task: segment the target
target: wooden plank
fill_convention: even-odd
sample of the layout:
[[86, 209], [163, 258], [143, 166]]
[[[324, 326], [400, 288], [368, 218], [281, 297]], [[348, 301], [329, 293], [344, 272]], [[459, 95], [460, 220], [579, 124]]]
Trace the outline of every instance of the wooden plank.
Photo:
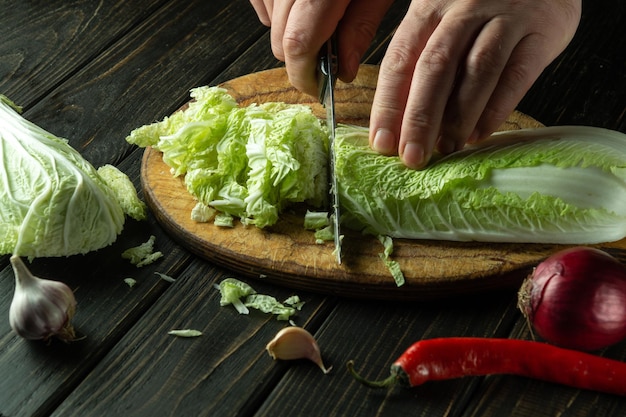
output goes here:
[[590, 2], [584, 4], [581, 22], [575, 37], [563, 53], [545, 70], [520, 104], [519, 109], [549, 125], [588, 125], [607, 128], [626, 132], [626, 70], [626, 38], [624, 34], [624, 26], [626, 18], [626, 8], [624, 3], [615, 1], [610, 3]]
[[[213, 309], [186, 311], [180, 318], [176, 313], [206, 304], [214, 307], [215, 298], [199, 299], [189, 281], [193, 278], [205, 278], [196, 285], [207, 285], [221, 275], [207, 266], [191, 265], [184, 273], [176, 272], [186, 265], [171, 265], [173, 275], [182, 280], [170, 287], [160, 281], [151, 289], [140, 286], [133, 290], [165, 292], [157, 307], [116, 346], [117, 338], [126, 330], [113, 324], [120, 320], [124, 326], [134, 323], [151, 302], [148, 298], [139, 302], [136, 293], [118, 285], [106, 272], [115, 268], [106, 264], [109, 259], [119, 262], [117, 255], [109, 257], [90, 256], [83, 262], [60, 259], [38, 264], [36, 271], [42, 275], [49, 269], [75, 275], [73, 280], [80, 281], [78, 327], [89, 334], [93, 330], [100, 332], [97, 340], [68, 348], [56, 344], [50, 347], [18, 341], [8, 328], [8, 321], [0, 321], [0, 375], [9, 377], [0, 388], [0, 414], [13, 416], [46, 414], [84, 378], [77, 370], [88, 372], [101, 359], [99, 355], [112, 348], [102, 365], [95, 368], [84, 385], [72, 395], [70, 405], [74, 404], [85, 412], [75, 414], [111, 415], [113, 409], [124, 415], [165, 415], [172, 410], [197, 411], [199, 415], [252, 415], [268, 391], [282, 381], [262, 411], [263, 415], [287, 414], [324, 415], [355, 414], [448, 416], [473, 415], [549, 415], [542, 410], [556, 411], [550, 414], [617, 417], [623, 414], [623, 403], [602, 397], [586, 396], [570, 390], [555, 390], [550, 386], [530, 384], [524, 380], [521, 385], [510, 385], [513, 378], [496, 379], [494, 385], [477, 389], [474, 381], [442, 383], [410, 391], [370, 391], [354, 384], [343, 372], [342, 365], [345, 358], [353, 358], [369, 377], [385, 377], [389, 362], [409, 343], [423, 335], [442, 334], [494, 334], [494, 321], [500, 319], [509, 324], [511, 311], [488, 302], [474, 320], [466, 320], [484, 305], [481, 300], [465, 308], [455, 308], [455, 303], [441, 303], [435, 306], [422, 305], [363, 304], [338, 300], [342, 307], [329, 316], [324, 299], [313, 297], [306, 308], [322, 308], [314, 313], [307, 311], [322, 347], [323, 352], [335, 370], [326, 376], [307, 362], [273, 363], [263, 351], [266, 336], [272, 335], [276, 321], [254, 318], [252, 323], [243, 319], [231, 328], [225, 324], [240, 317], [220, 308], [218, 320], [212, 318]], [[180, 79], [166, 91], [143, 90], [147, 98], [134, 106], [138, 118], [134, 124], [107, 97], [104, 103], [111, 116], [98, 118], [97, 123], [111, 126], [98, 130], [84, 122], [75, 132], [90, 131], [95, 143], [169, 113], [186, 100], [186, 86], [182, 92]], [[562, 120], [574, 120], [582, 114], [600, 120], [602, 116], [579, 103], [571, 111], [567, 102], [576, 98], [567, 94], [567, 100], [560, 101], [565, 94], [559, 79], [547, 77], [541, 84], [549, 93], [536, 99], [526, 112], [550, 124], [562, 113]], [[607, 120], [623, 131], [623, 93], [607, 86], [610, 80], [600, 82], [594, 78], [585, 83], [574, 82], [567, 88], [578, 89], [591, 97], [589, 102], [608, 112]], [[200, 341], [167, 338], [155, 333], [183, 324], [204, 324], [214, 337]], [[140, 86], [144, 84], [139, 67], [136, 85], [129, 81], [133, 76], [110, 64], [84, 72], [72, 86], [91, 82], [91, 77], [99, 77], [98, 71], [122, 73], [127, 85]], [[603, 73], [600, 62], [624, 63], [610, 56], [611, 47], [598, 34], [600, 42], [593, 73], [613, 77], [619, 75], [615, 67]], [[5, 270], [0, 271], [0, 315], [6, 316], [12, 287], [11, 275]], [[70, 132], [72, 128], [64, 123], [54, 123], [54, 111], [68, 115], [73, 102], [68, 102], [47, 114], [45, 105], [32, 114]], [[246, 64], [258, 71], [265, 64], [247, 63], [243, 56], [230, 68], [239, 75], [247, 73]], [[241, 3], [236, 3], [240, 13], [246, 14], [250, 20], [224, 19], [239, 22], [248, 31], [245, 23], [254, 24], [255, 20]], [[152, 222], [149, 227], [128, 234], [128, 238], [139, 241], [145, 231], [160, 230]], [[168, 55], [152, 43], [143, 53], [155, 57]], [[623, 29], [623, 12], [620, 18], [605, 20], [614, 25], [604, 33]], [[168, 244], [161, 248], [174, 251], [166, 258], [184, 258], [179, 248]], [[178, 293], [184, 285], [187, 295], [176, 298], [178, 304], [164, 302], [173, 293]], [[613, 9], [605, 9], [604, 14], [618, 15], [625, 7], [613, 1]], [[469, 397], [476, 396], [481, 406], [465, 409]], [[584, 65], [575, 57], [563, 63], [579, 69]], [[124, 167], [138, 169], [138, 158], [135, 154]], [[437, 321], [438, 314], [452, 307], [456, 311]], [[71, 414], [71, 407], [64, 404], [57, 415]], [[99, 85], [113, 82], [114, 78], [102, 77], [95, 83]], [[250, 57], [265, 56], [256, 49], [245, 53]], [[614, 51], [616, 57], [623, 57], [624, 44], [617, 42], [621, 49]], [[149, 61], [130, 56], [125, 62], [139, 63]], [[490, 395], [506, 394], [507, 405]], [[130, 412], [116, 405], [121, 395]], [[147, 358], [154, 358], [165, 370], [152, 366]], [[98, 413], [80, 404], [84, 401], [94, 404]], [[113, 382], [97, 376], [101, 372], [114, 377]], [[237, 53], [233, 52], [221, 64], [228, 65]], [[60, 89], [53, 102], [61, 102], [64, 94]], [[89, 399], [92, 395], [107, 402], [97, 404]], [[207, 356], [212, 374], [202, 367]], [[497, 385], [504, 381], [509, 386], [500, 392]], [[167, 106], [153, 103], [155, 98], [162, 98]], [[173, 18], [179, 23], [189, 21], [185, 16]], [[584, 31], [580, 38], [598, 39]], [[93, 265], [106, 266], [102, 272], [94, 271]], [[107, 147], [113, 158], [119, 158], [117, 151]], [[615, 104], [612, 108], [602, 106], [602, 100]], [[319, 328], [319, 319], [332, 318]], [[223, 382], [233, 379], [238, 383], [224, 386]], [[215, 79], [215, 74], [208, 70], [207, 79]], [[275, 291], [275, 287], [264, 285], [260, 288]], [[88, 106], [98, 107], [98, 100], [93, 100]], [[147, 269], [145, 279], [154, 278]], [[153, 76], [158, 79], [162, 74], [155, 70]], [[159, 234], [158, 244], [167, 240]], [[513, 300], [505, 304], [509, 309], [513, 307]], [[267, 60], [268, 69], [276, 61]], [[93, 113], [92, 109], [83, 113], [88, 117]], [[165, 79], [172, 80], [175, 76], [169, 73]], [[138, 172], [134, 170], [133, 179], [138, 180]], [[263, 34], [266, 29], [253, 26]], [[289, 294], [285, 289], [277, 289], [283, 294]], [[601, 8], [590, 3], [585, 7]], [[91, 271], [85, 280], [84, 270]], [[124, 124], [124, 128], [114, 127], [118, 123]], [[119, 387], [120, 380], [129, 383]], [[128, 303], [135, 303], [131, 312]], [[6, 266], [6, 256], [0, 262]], [[545, 406], [556, 401], [557, 406]], [[152, 344], [141, 337], [157, 342]], [[198, 14], [198, 20], [207, 18]], [[618, 352], [625, 351], [620, 344]], [[117, 368], [120, 363], [129, 366]], [[225, 75], [222, 80], [233, 78]]]
[[216, 86], [229, 80], [252, 73], [270, 69], [284, 67], [284, 63], [279, 61], [273, 57], [269, 40], [269, 31], [262, 36], [247, 50], [230, 64], [227, 68], [208, 83], [206, 85]]
[[[535, 381], [526, 378], [509, 376], [491, 376], [484, 379], [480, 387], [467, 405], [464, 415], [477, 417], [506, 416], [518, 417], [527, 416], [545, 417], [559, 415], [575, 417], [591, 416], [596, 417], [622, 415], [626, 405], [626, 398], [589, 391], [581, 391], [547, 382]], [[597, 354], [622, 361], [626, 360], [626, 340]], [[511, 333], [510, 338], [531, 338], [526, 324], [523, 320], [519, 320]]]
[[[273, 362], [264, 350], [265, 345], [284, 324], [260, 314], [238, 315], [231, 306], [219, 307], [219, 295], [212, 285], [229, 274], [215, 273], [193, 264], [182, 276], [96, 368], [52, 415], [64, 416], [111, 413], [132, 416], [164, 415], [225, 416], [252, 415], [262, 403], [260, 415], [298, 415], [303, 412], [306, 416], [355, 415], [366, 409], [384, 409], [385, 413], [423, 411], [421, 415], [442, 415], [451, 402], [460, 401], [465, 396], [456, 394], [472, 389], [478, 381], [458, 381], [428, 388], [418, 398], [411, 390], [398, 390], [391, 394], [372, 392], [356, 383], [345, 371], [345, 361], [353, 358], [371, 379], [385, 376], [393, 359], [411, 343], [421, 338], [457, 334], [502, 335], [507, 333], [515, 314], [509, 310], [511, 296], [487, 299], [475, 298], [441, 310], [440, 305], [424, 303], [418, 309], [415, 304], [357, 303], [343, 300], [338, 304], [308, 293], [298, 293], [307, 304], [295, 319], [296, 324], [309, 328], [318, 338], [324, 361], [335, 368], [326, 376], [309, 361]], [[189, 327], [203, 331], [204, 335], [196, 339], [175, 339], [166, 335], [168, 329]], [[252, 283], [259, 292], [266, 291], [280, 299], [292, 294], [288, 290], [267, 285], [261, 280]], [[325, 319], [324, 324], [318, 329], [320, 319]], [[428, 414], [437, 409], [439, 414]]]
[[308, 416], [351, 415], [365, 415], [398, 416], [405, 415], [430, 417], [459, 415], [479, 385], [481, 378], [471, 378], [427, 384], [415, 389], [398, 388], [377, 390], [362, 386], [347, 373], [345, 365], [348, 360], [354, 360], [356, 370], [368, 379], [377, 380], [386, 378], [389, 374], [389, 365], [412, 344], [421, 339], [452, 336], [502, 336], [507, 334], [517, 314], [511, 306], [511, 294], [498, 297], [469, 297], [456, 303], [435, 303], [343, 302], [334, 310], [317, 335], [320, 346], [333, 366], [333, 372], [326, 377], [317, 374], [314, 369], [294, 364], [255, 416], [292, 415], [303, 413]]
[[[276, 320], [275, 316], [252, 310], [249, 315], [239, 315], [232, 306], [220, 306], [220, 295], [213, 285], [233, 274], [215, 270], [207, 264], [193, 263], [134, 327], [52, 415], [59, 416], [102, 415], [153, 416], [158, 415], [205, 416], [250, 415], [286, 371], [285, 364], [275, 363], [265, 351], [265, 346], [278, 331], [289, 324]], [[319, 323], [319, 318], [327, 316], [332, 304], [319, 295], [298, 293], [305, 305], [293, 320], [298, 325], [315, 331]], [[269, 294], [281, 301], [294, 293], [288, 290], [271, 286], [259, 280], [251, 283], [259, 293]], [[190, 328], [202, 331], [204, 335], [192, 339], [176, 338], [167, 334], [168, 330]], [[319, 376], [324, 380], [322, 372], [318, 369]]]
[[[522, 339], [532, 339], [527, 326], [516, 310], [514, 296], [502, 293], [500, 298], [492, 296], [465, 300], [457, 304], [447, 303], [436, 306], [431, 303], [388, 305], [383, 306], [343, 303], [335, 309], [317, 336], [320, 343], [334, 367], [332, 377], [326, 382], [312, 370], [293, 365], [255, 416], [272, 416], [281, 412], [288, 415], [307, 410], [307, 416], [350, 415], [369, 415], [367, 410], [376, 410], [376, 415], [387, 416], [407, 415], [428, 417], [447, 416], [531, 416], [545, 417], [558, 415], [579, 416], [618, 416], [626, 405], [626, 398], [577, 390], [572, 388], [515, 376], [501, 375], [432, 382], [409, 389], [398, 386], [388, 390], [377, 390], [363, 387], [347, 375], [344, 367], [347, 360], [354, 359], [357, 371], [369, 379], [380, 380], [388, 376], [389, 366], [412, 342], [426, 338], [456, 336], [507, 337]], [[621, 343], [603, 354], [617, 360], [624, 360], [626, 343]], [[359, 323], [368, 322], [366, 331]]]
[[[95, 60], [57, 86], [55, 90], [26, 112], [26, 118], [65, 138], [96, 166], [123, 161], [119, 166], [139, 185], [140, 152], [124, 142], [124, 137], [131, 129], [155, 117], [158, 112], [176, 108], [187, 94], [187, 89], [213, 77], [266, 31], [257, 21], [252, 9], [225, 1], [169, 3], [104, 51], [93, 50], [89, 57]], [[155, 270], [176, 277], [189, 260], [189, 254], [167, 237], [151, 217], [148, 222], [131, 223], [113, 246], [82, 257], [36, 260], [32, 270], [42, 276], [66, 281], [75, 291], [79, 306], [75, 321], [77, 330], [87, 338], [71, 345], [30, 343], [19, 338], [9, 329], [8, 320], [0, 322], [0, 375], [0, 415], [45, 415], [63, 399], [169, 285], [154, 275]], [[120, 258], [123, 249], [144, 242], [152, 233], [156, 236], [157, 248], [166, 254], [165, 258], [148, 267], [137, 269]], [[5, 255], [0, 280], [0, 315], [7, 317], [13, 289], [13, 278]], [[118, 12], [115, 23], [108, 21], [108, 25], [135, 25], [137, 14]], [[223, 37], [232, 29], [231, 25], [250, 28], [237, 37]], [[127, 276], [135, 277], [139, 283], [132, 291], [121, 280]], [[37, 89], [33, 88], [20, 96], [37, 98]], [[47, 17], [57, 7], [51, 3], [49, 9], [39, 5]], [[21, 88], [18, 81], [11, 81], [15, 89], [36, 87], [34, 83]], [[128, 3], [134, 10], [142, 9], [143, 5]], [[256, 30], [250, 27], [250, 22], [257, 22]], [[82, 42], [92, 45], [86, 36]], [[54, 276], [47, 275], [45, 271], [54, 271]], [[6, 30], [11, 31], [14, 26], [8, 24]], [[70, 50], [67, 60], [73, 61]], [[95, 21], [101, 17], [93, 12]], [[103, 22], [95, 22], [95, 28]]]
[[[8, 320], [0, 320], [0, 376], [0, 415], [14, 416], [21, 415], [44, 415], [69, 392], [158, 297], [168, 288], [169, 284], [153, 273], [160, 272], [175, 277], [188, 261], [188, 254], [166, 237], [152, 219], [146, 222], [128, 222], [123, 232], [114, 244], [104, 249], [81, 256], [65, 258], [38, 258], [29, 265], [34, 274], [45, 278], [63, 281], [73, 289], [78, 303], [74, 324], [77, 331], [85, 339], [69, 344], [54, 341], [50, 344], [40, 341], [26, 341], [11, 331]], [[168, 255], [151, 265], [139, 269], [120, 257], [122, 252], [147, 240], [151, 234], [156, 235], [156, 249]], [[14, 278], [10, 267], [5, 267], [0, 273], [0, 316], [7, 318], [14, 287]], [[131, 158], [121, 167], [138, 183], [138, 152]], [[138, 283], [132, 290], [122, 281], [127, 277], [134, 277]]]
[[[163, 117], [176, 109], [187, 99], [189, 89], [207, 83], [249, 48], [266, 30], [257, 20], [251, 6], [244, 7], [224, 0], [207, 2], [197, 1], [182, 3], [171, 2], [159, 10], [146, 21], [124, 36], [122, 40], [101, 53], [96, 59], [57, 88], [26, 113], [29, 118], [56, 135], [69, 139], [71, 145], [97, 167], [105, 163], [119, 163], [133, 148], [124, 139], [129, 132], [136, 127]], [[241, 31], [233, 32], [233, 27], [246, 27]]]
[[27, 108], [73, 73], [83, 67], [137, 24], [156, 10], [164, 0], [140, 0], [97, 2], [86, 0], [70, 0], [51, 5], [40, 2], [3, 2], [0, 20], [0, 92]]
[[412, 0], [396, 0], [383, 19], [380, 26], [383, 30], [378, 30], [370, 46], [362, 58], [361, 62], [367, 64], [374, 64], [379, 65], [385, 53], [389, 43], [397, 27], [401, 22], [405, 15]]

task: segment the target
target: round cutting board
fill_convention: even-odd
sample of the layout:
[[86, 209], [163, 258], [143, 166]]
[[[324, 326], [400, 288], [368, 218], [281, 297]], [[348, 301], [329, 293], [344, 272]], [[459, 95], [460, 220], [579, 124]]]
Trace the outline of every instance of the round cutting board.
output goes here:
[[[406, 279], [406, 284], [398, 288], [379, 257], [382, 247], [376, 238], [364, 236], [344, 229], [343, 264], [338, 266], [333, 251], [334, 243], [316, 244], [312, 232], [303, 229], [304, 207], [296, 207], [284, 214], [276, 225], [263, 229], [236, 223], [233, 228], [216, 227], [211, 223], [198, 223], [189, 218], [196, 201], [186, 190], [180, 178], [173, 178], [159, 151], [147, 147], [143, 156], [141, 172], [145, 198], [160, 224], [181, 244], [193, 253], [214, 263], [252, 278], [263, 279], [298, 290], [307, 290], [352, 297], [407, 300], [440, 298], [499, 289], [515, 289], [538, 262], [562, 247], [557, 245], [548, 245], [404, 240], [395, 238], [392, 258], [398, 261]], [[284, 69], [280, 68], [246, 75], [221, 84], [242, 105], [274, 101], [310, 105], [318, 117], [325, 118], [325, 111], [315, 98], [300, 93], [291, 86]], [[338, 82], [336, 89], [336, 111], [339, 122], [367, 126], [379, 67], [363, 65], [356, 79], [348, 84]], [[513, 112], [500, 130], [542, 126], [538, 121], [518, 112]], [[604, 246], [622, 249], [624, 241]]]

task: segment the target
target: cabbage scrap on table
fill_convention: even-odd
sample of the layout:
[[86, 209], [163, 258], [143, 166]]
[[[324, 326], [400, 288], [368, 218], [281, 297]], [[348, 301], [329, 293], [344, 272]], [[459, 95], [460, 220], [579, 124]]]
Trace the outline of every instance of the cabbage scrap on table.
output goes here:
[[[397, 157], [379, 155], [368, 147], [368, 128], [339, 125], [336, 133], [337, 177], [344, 225], [375, 235], [399, 238], [468, 241], [573, 244], [588, 244], [615, 241], [626, 237], [626, 134], [606, 129], [574, 126], [550, 127], [496, 133], [486, 142], [434, 160], [425, 170], [408, 170]], [[163, 152], [163, 159], [177, 176], [183, 175], [188, 191], [200, 202], [230, 216], [239, 217], [243, 223], [264, 227], [275, 223], [284, 208], [295, 202], [304, 202], [315, 208], [325, 201], [328, 190], [326, 171], [328, 144], [327, 131], [307, 106], [270, 103], [240, 107], [225, 90], [217, 87], [199, 87], [191, 91], [192, 101], [188, 108], [162, 120], [136, 129], [126, 138], [129, 143], [152, 147]]]
[[5, 96], [0, 94], [0, 237], [0, 254], [13, 254], [31, 258], [65, 256], [85, 253], [105, 247], [114, 242], [123, 228], [126, 214], [138, 220], [146, 218], [146, 205], [138, 197], [135, 189], [129, 178], [115, 167], [108, 165], [97, 170], [62, 138], [57, 137], [19, 115], [21, 109]]

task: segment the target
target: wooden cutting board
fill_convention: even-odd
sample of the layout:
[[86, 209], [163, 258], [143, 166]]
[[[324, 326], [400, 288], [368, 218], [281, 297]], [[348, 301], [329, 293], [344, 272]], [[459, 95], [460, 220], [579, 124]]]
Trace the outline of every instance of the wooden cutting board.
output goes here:
[[[189, 218], [196, 201], [186, 190], [180, 178], [173, 178], [158, 151], [147, 147], [143, 157], [141, 173], [145, 198], [160, 224], [187, 249], [201, 257], [251, 278], [263, 279], [298, 290], [306, 290], [352, 297], [380, 299], [417, 300], [442, 298], [501, 289], [516, 289], [537, 263], [563, 246], [556, 245], [467, 243], [439, 241], [394, 240], [393, 258], [399, 262], [407, 280], [405, 286], [397, 287], [388, 271], [379, 258], [383, 246], [373, 237], [367, 237], [345, 230], [343, 265], [338, 265], [333, 254], [334, 244], [316, 244], [312, 232], [303, 229], [304, 207], [296, 207], [274, 226], [262, 230], [252, 226], [246, 228], [237, 222], [235, 228], [219, 228], [210, 223], [197, 223]], [[273, 101], [311, 105], [316, 116], [325, 117], [325, 111], [313, 97], [303, 95], [290, 85], [284, 69], [280, 68], [243, 76], [221, 84], [242, 105]], [[379, 67], [363, 65], [356, 80], [349, 84], [338, 82], [336, 92], [338, 122], [367, 125]], [[500, 129], [506, 130], [542, 126], [538, 121], [516, 111]], [[622, 242], [600, 246], [623, 249], [626, 243]]]

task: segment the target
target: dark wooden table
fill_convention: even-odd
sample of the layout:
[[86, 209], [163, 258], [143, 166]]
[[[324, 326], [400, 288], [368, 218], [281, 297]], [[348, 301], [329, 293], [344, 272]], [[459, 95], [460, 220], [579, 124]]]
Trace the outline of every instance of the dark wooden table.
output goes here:
[[[306, 304], [295, 320], [317, 336], [326, 362], [335, 368], [327, 376], [307, 361], [275, 362], [265, 353], [265, 345], [284, 324], [263, 313], [240, 316], [231, 308], [220, 307], [214, 284], [232, 273], [195, 257], [167, 236], [152, 217], [146, 222], [130, 222], [114, 246], [84, 256], [35, 260], [31, 267], [37, 275], [66, 281], [75, 291], [79, 305], [74, 324], [85, 339], [71, 344], [26, 342], [10, 330], [8, 316], [14, 285], [7, 255], [0, 258], [0, 416], [253, 416], [400, 416], [624, 416], [626, 399], [510, 376], [471, 378], [428, 384], [414, 389], [370, 390], [355, 382], [345, 370], [345, 362], [351, 358], [370, 379], [387, 376], [389, 363], [416, 340], [440, 336], [531, 337], [515, 305], [515, 289], [463, 299], [416, 302], [366, 301], [297, 291]], [[281, 66], [270, 54], [268, 29], [262, 26], [247, 1], [219, 0], [204, 1], [138, 0], [100, 2], [80, 0], [57, 1], [0, 1], [0, 91], [25, 108], [24, 117], [65, 138], [96, 167], [109, 162], [118, 166], [139, 186], [141, 151], [123, 140], [132, 129], [170, 114], [187, 100], [190, 87], [212, 85], [256, 71]], [[518, 109], [548, 125], [584, 124], [626, 131], [626, 3], [620, 0], [585, 1], [582, 23], [572, 44], [543, 74]], [[139, 270], [120, 257], [121, 250], [145, 241], [152, 233], [165, 258]], [[399, 1], [386, 20], [364, 62], [379, 63], [392, 31], [402, 17], [408, 1]], [[286, 299], [294, 291], [259, 280], [249, 281], [258, 291]], [[166, 335], [173, 328], [193, 328], [205, 332], [200, 338], [182, 339]], [[626, 361], [626, 342], [602, 351], [601, 355]], [[122, 278], [133, 276], [139, 283], [130, 290]], [[156, 271], [176, 278], [173, 284], [158, 278]]]

